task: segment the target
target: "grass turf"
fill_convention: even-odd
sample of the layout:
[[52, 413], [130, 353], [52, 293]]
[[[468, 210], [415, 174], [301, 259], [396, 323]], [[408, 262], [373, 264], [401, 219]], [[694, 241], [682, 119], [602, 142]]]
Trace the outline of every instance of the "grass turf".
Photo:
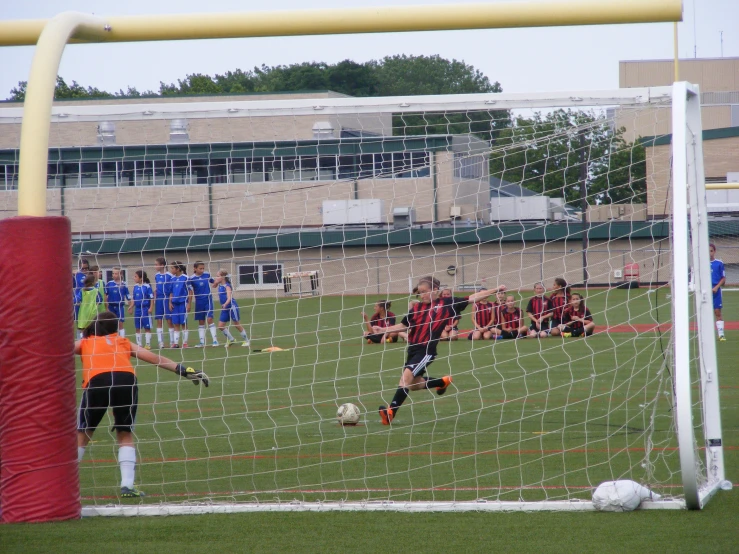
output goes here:
[[[215, 500], [268, 501], [357, 499], [368, 500], [493, 500], [589, 498], [592, 485], [625, 475], [652, 483], [661, 492], [679, 492], [678, 462], [669, 403], [670, 382], [661, 368], [662, 344], [655, 334], [614, 333], [585, 339], [508, 341], [501, 343], [461, 341], [440, 347], [440, 357], [431, 368], [432, 375], [454, 374], [454, 389], [441, 399], [425, 391], [413, 393], [391, 428], [380, 426], [375, 407], [392, 397], [403, 361], [403, 345], [366, 345], [357, 339], [359, 311], [375, 299], [325, 297], [316, 299], [241, 302], [244, 323], [250, 323], [254, 349], [274, 344], [294, 349], [276, 354], [247, 354], [245, 348], [165, 351], [209, 372], [213, 382], [209, 389], [197, 388], [165, 372], [142, 367], [137, 437], [141, 461], [137, 479], [148, 494], [146, 502]], [[183, 530], [195, 526], [220, 547], [237, 550], [251, 533], [248, 550], [392, 547], [372, 541], [393, 536], [398, 525], [414, 516], [395, 514], [251, 514], [131, 520], [96, 520], [0, 530], [9, 546], [42, 528], [43, 540], [53, 541], [57, 533], [65, 534], [64, 548], [80, 536], [104, 528], [108, 547], [124, 529], [140, 530], [136, 545], [146, 551], [178, 534], [182, 549], [195, 548], [200, 539]], [[451, 520], [453, 531], [443, 544], [465, 550], [513, 547], [540, 550], [557, 544], [585, 550], [597, 533], [598, 544], [645, 545], [656, 537], [686, 545], [708, 535], [719, 552], [738, 506], [732, 493], [721, 493], [703, 514], [645, 512], [620, 516], [597, 514], [497, 514], [423, 515], [426, 529], [444, 529]], [[657, 294], [640, 291], [595, 291], [588, 303], [599, 324], [669, 322], [669, 299], [664, 290]], [[116, 503], [118, 476], [113, 437], [101, 426], [81, 470], [84, 503]], [[724, 438], [731, 475], [737, 442], [737, 378], [732, 371], [721, 372]], [[333, 418], [337, 404], [353, 401], [367, 412], [361, 427], [338, 427]], [[728, 369], [738, 354], [739, 333], [729, 332], [729, 342], [719, 344], [719, 367]], [[651, 435], [656, 447], [648, 458], [644, 451], [652, 417]], [[728, 301], [724, 319], [739, 320], [737, 310]], [[350, 524], [357, 532], [341, 533]]]

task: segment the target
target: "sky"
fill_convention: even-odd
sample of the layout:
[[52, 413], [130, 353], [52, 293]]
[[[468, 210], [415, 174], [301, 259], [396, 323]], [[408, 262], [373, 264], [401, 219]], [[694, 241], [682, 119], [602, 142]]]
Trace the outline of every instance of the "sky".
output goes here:
[[[347, 59], [362, 62], [396, 54], [419, 55], [439, 55], [445, 58], [463, 60], [502, 85], [504, 92], [550, 91], [618, 88], [618, 61], [623, 60], [673, 59], [673, 23], [655, 24], [383, 34], [316, 37], [260, 38], [115, 44], [69, 45], [64, 52], [59, 74], [66, 80], [112, 92], [132, 86], [140, 90], [158, 90], [160, 81], [173, 83], [191, 73], [216, 74], [239, 68], [246, 70], [264, 64], [271, 66], [315, 61], [334, 63]], [[272, 0], [268, 5], [262, 0], [176, 0], [94, 0], [29, 0], [0, 3], [0, 20], [49, 18], [62, 11], [72, 10], [100, 15], [125, 15], [247, 11], [399, 5], [462, 4], [459, 0], [314, 0], [309, 5], [303, 0]], [[681, 58], [722, 56], [721, 34], [723, 30], [723, 57], [739, 57], [739, 0], [684, 0], [684, 21], [679, 24], [679, 53]], [[0, 54], [0, 99], [7, 98], [19, 81], [27, 80], [34, 47], [5, 47]]]

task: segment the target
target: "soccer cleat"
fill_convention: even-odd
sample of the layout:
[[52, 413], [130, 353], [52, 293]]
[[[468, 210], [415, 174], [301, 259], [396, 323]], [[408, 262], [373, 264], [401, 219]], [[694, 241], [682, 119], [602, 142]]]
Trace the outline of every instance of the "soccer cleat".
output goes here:
[[247, 341], [242, 342], [242, 346], [248, 348], [250, 345], [250, 341], [247, 340]]
[[187, 344], [186, 342], [182, 344], [182, 348], [188, 348], [188, 342]]
[[568, 338], [572, 337], [572, 333], [563, 332], [561, 337]]
[[145, 493], [134, 488], [122, 487], [120, 493], [120, 498], [137, 498], [144, 497]]
[[444, 386], [440, 387], [439, 388], [438, 386], [436, 391], [437, 395], [444, 395], [448, 387], [452, 382], [452, 377], [450, 376], [445, 376], [441, 378], [444, 382]]
[[380, 416], [382, 425], [390, 425], [390, 424], [394, 417], [394, 413], [392, 409], [384, 406], [380, 406], [378, 411]]
[[213, 341], [212, 346], [214, 347], [218, 347], [219, 345], [220, 344], [216, 341]]
[[371, 343], [373, 342], [369, 339], [367, 339], [366, 343], [369, 345], [373, 344]]
[[206, 345], [203, 343], [199, 343], [195, 345], [194, 344], [194, 348], [204, 348]]
[[726, 340], [725, 336], [721, 335], [723, 336], [720, 336], [718, 340], [721, 342], [725, 342]]
[[235, 339], [231, 340], [229, 340], [231, 339], [227, 340], [224, 346], [227, 348], [230, 346], [237, 344]]
[[153, 348], [149, 345], [146, 345], [144, 348], [147, 350], [151, 350]]

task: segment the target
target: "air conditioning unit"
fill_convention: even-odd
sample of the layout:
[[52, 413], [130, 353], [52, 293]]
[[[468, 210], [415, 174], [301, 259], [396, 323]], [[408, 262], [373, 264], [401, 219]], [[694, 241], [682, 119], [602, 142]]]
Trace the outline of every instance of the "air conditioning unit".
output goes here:
[[622, 270], [618, 269], [613, 271], [613, 275], [615, 279], [622, 279], [623, 275], [623, 274]]
[[460, 219], [462, 215], [462, 207], [460, 206], [451, 206], [450, 211], [450, 219], [455, 220]]

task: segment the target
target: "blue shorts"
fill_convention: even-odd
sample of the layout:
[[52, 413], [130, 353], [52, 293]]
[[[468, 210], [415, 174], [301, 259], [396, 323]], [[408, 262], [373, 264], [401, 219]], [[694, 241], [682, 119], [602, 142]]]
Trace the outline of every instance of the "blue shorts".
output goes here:
[[108, 310], [114, 313], [120, 322], [125, 322], [125, 306], [121, 303], [108, 304]]
[[147, 312], [143, 314], [138, 311], [134, 311], [134, 325], [137, 330], [143, 328], [147, 330], [150, 330], [152, 326], [151, 317]]
[[239, 306], [232, 303], [229, 308], [222, 309], [220, 314], [219, 321], [225, 323], [231, 321], [240, 322], [240, 317]]
[[[167, 310], [165, 310], [165, 298], [156, 298], [155, 301], [155, 311], [154, 309], [155, 316], [154, 316], [156, 320], [161, 320], [165, 317]], [[168, 304], [168, 299], [167, 302]]]
[[196, 301], [195, 306], [194, 321], [204, 321], [208, 319], [212, 319], [214, 314], [214, 309], [212, 303], [204, 303], [203, 305], [199, 305]]
[[173, 310], [171, 310], [171, 319], [173, 324], [178, 325], [182, 325], [186, 324], [187, 320], [186, 303], [180, 304], [173, 304]]
[[722, 307], [722, 292], [720, 288], [717, 293], [713, 293], [713, 308], [716, 309], [721, 309]]

